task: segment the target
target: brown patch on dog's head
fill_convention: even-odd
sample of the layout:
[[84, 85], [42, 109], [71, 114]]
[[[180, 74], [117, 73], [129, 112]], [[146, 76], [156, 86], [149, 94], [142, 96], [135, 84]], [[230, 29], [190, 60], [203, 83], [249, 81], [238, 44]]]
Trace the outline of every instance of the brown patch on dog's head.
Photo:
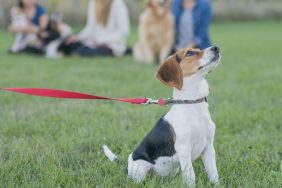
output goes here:
[[160, 66], [160, 67], [157, 72], [157, 78], [163, 83], [168, 86], [177, 88], [177, 89], [181, 90], [183, 85], [183, 73], [181, 68], [179, 62], [177, 62], [176, 57], [175, 55], [171, 56]]
[[157, 72], [156, 77], [163, 83], [168, 86], [178, 88], [176, 89], [181, 90], [183, 86], [183, 78], [186, 77], [190, 76], [197, 72], [200, 66], [200, 62], [199, 61], [202, 57], [203, 56], [203, 52], [201, 50], [197, 49], [192, 49], [188, 48], [179, 51], [173, 55], [168, 58], [159, 68]]

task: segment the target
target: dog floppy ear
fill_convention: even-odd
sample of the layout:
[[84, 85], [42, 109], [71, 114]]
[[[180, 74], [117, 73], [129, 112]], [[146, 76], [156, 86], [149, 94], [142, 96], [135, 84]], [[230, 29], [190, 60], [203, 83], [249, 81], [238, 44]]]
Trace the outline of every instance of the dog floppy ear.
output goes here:
[[170, 56], [159, 68], [157, 72], [156, 77], [163, 83], [168, 86], [178, 88], [176, 89], [181, 90], [183, 86], [183, 72], [180, 66], [179, 57], [176, 55], [172, 55], [174, 56]]

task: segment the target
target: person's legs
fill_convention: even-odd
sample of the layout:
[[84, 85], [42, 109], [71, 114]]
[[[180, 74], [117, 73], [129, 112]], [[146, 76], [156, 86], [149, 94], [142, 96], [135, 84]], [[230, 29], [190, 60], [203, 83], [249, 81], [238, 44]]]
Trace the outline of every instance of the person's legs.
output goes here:
[[112, 50], [109, 48], [105, 46], [99, 46], [95, 48], [91, 48], [86, 46], [81, 46], [83, 47], [77, 48], [74, 52], [74, 53], [79, 55], [82, 56], [87, 57], [104, 56], [113, 56]]
[[14, 42], [12, 46], [9, 50], [9, 52], [14, 53], [18, 53], [22, 48], [22, 40], [24, 37], [24, 35], [22, 34], [16, 34]]

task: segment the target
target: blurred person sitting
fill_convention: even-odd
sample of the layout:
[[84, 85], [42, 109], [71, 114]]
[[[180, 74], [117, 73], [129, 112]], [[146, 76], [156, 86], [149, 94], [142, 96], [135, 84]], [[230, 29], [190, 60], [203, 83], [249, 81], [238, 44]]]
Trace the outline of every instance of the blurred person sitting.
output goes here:
[[188, 47], [193, 48], [205, 49], [211, 45], [208, 29], [212, 19], [212, 13], [211, 6], [209, 0], [174, 0], [172, 10], [175, 17], [176, 35], [176, 42], [174, 47], [174, 51]]
[[130, 31], [130, 26], [129, 19], [128, 10], [123, 0], [90, 0], [88, 6], [88, 10], [87, 23], [84, 29], [78, 34], [70, 37], [61, 44], [58, 50], [62, 52], [66, 55], [76, 54], [82, 56], [121, 56], [125, 54], [126, 50], [126, 40], [128, 35]]
[[42, 6], [36, 3], [36, 0], [19, 0], [18, 7], [13, 7], [11, 10], [11, 16], [12, 22], [8, 29], [10, 33], [12, 33], [16, 35], [14, 44], [10, 50], [10, 52], [15, 53], [21, 52], [27, 50], [27, 47], [32, 47], [33, 52], [33, 47], [37, 48], [39, 44], [37, 35], [43, 30], [47, 28], [49, 18], [48, 17], [47, 10]]

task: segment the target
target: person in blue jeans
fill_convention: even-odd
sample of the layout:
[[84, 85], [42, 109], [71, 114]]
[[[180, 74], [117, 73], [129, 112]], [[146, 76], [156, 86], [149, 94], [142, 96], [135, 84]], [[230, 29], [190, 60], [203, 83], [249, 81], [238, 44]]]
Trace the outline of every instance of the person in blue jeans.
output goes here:
[[212, 20], [212, 12], [211, 5], [209, 0], [174, 0], [172, 6], [172, 11], [175, 17], [176, 43], [175, 41], [174, 51], [184, 48], [188, 47], [195, 48], [204, 49], [211, 46], [211, 43], [209, 35], [209, 26]]

